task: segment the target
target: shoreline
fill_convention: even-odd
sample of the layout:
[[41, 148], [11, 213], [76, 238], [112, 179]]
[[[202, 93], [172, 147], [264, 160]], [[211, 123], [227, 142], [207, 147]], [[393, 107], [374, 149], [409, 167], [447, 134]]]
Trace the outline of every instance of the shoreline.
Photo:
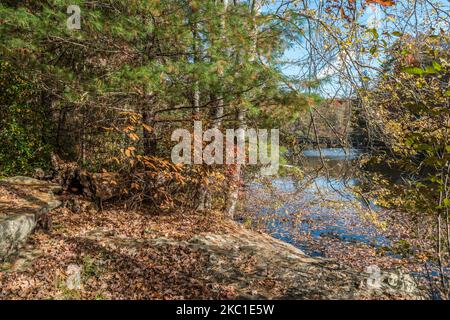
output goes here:
[[[353, 271], [330, 259], [313, 258], [291, 245], [276, 239], [267, 234], [248, 229], [236, 222], [224, 219], [220, 213], [186, 214], [150, 214], [144, 211], [125, 211], [111, 205], [103, 211], [84, 209], [76, 214], [64, 206], [50, 212], [54, 229], [49, 233], [38, 231], [31, 236], [25, 247], [8, 267], [4, 265], [0, 276], [0, 299], [216, 299], [365, 299], [418, 298], [419, 294], [401, 292], [385, 286], [379, 290], [368, 289], [365, 283], [367, 277]], [[68, 288], [69, 265], [76, 265], [80, 271], [80, 287]], [[86, 200], [75, 198], [82, 203]]]

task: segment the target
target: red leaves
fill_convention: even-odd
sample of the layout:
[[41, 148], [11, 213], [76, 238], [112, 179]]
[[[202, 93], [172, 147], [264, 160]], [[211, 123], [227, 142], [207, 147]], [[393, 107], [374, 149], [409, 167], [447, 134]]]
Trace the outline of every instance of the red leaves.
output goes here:
[[328, 0], [326, 5], [325, 11], [329, 14], [333, 12], [342, 19], [350, 23], [353, 21], [355, 12], [358, 10], [358, 3], [363, 9], [368, 5], [379, 5], [384, 7], [388, 7], [393, 6], [396, 4], [395, 0], [363, 0], [359, 2], [355, 0], [349, 0], [343, 3], [336, 0]]

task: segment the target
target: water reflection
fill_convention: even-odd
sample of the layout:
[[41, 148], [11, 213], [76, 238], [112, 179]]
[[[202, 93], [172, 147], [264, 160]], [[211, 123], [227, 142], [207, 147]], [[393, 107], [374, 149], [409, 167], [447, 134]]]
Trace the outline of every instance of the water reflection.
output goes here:
[[279, 239], [293, 244], [300, 248], [307, 253], [314, 256], [323, 256], [324, 239], [328, 238], [350, 243], [363, 243], [371, 246], [380, 247], [389, 246], [389, 240], [381, 234], [369, 219], [371, 211], [360, 198], [353, 193], [352, 187], [358, 184], [357, 171], [353, 160], [358, 157], [359, 151], [352, 149], [347, 150], [339, 149], [324, 149], [320, 150], [304, 150], [304, 158], [298, 167], [305, 173], [302, 178], [289, 177], [272, 179], [264, 184], [262, 181], [248, 183], [243, 212], [252, 214], [252, 221], [270, 232]]
[[317, 158], [322, 156], [323, 157], [328, 159], [343, 160], [352, 160], [356, 159], [359, 155], [360, 151], [356, 149], [331, 148], [327, 148], [325, 149], [311, 149], [305, 150], [303, 151], [303, 155], [308, 158]]

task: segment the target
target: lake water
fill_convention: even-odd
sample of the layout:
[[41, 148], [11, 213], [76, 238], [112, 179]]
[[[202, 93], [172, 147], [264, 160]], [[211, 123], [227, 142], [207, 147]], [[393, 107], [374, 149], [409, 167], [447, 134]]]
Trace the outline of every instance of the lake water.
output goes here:
[[371, 221], [370, 217], [378, 208], [364, 201], [354, 193], [352, 187], [358, 184], [354, 160], [359, 156], [359, 151], [354, 149], [328, 149], [303, 151], [304, 160], [298, 166], [303, 173], [302, 177], [289, 177], [272, 179], [264, 183], [260, 181], [253, 181], [247, 184], [243, 207], [243, 212], [250, 213], [253, 224], [268, 231], [276, 238], [291, 243], [310, 255], [317, 256], [325, 256], [325, 247], [330, 240], [348, 243], [361, 243], [375, 247], [385, 247], [390, 245], [389, 239], [385, 237]]
[[[374, 265], [385, 270], [400, 268], [421, 282], [428, 289], [431, 283], [439, 283], [439, 266], [430, 260], [425, 264], [416, 259], [409, 253], [398, 249], [405, 240], [404, 226], [400, 223], [393, 224], [389, 219], [393, 214], [386, 209], [376, 206], [370, 199], [362, 198], [356, 191], [358, 187], [366, 191], [374, 187], [368, 179], [359, 179], [366, 174], [356, 166], [360, 151], [353, 149], [304, 150], [302, 160], [295, 166], [286, 166], [290, 174], [280, 175], [281, 177], [247, 182], [238, 220], [255, 228], [268, 232], [278, 239], [292, 244], [311, 256], [333, 258], [357, 270], [364, 271], [369, 266]], [[440, 299], [439, 291], [432, 289], [429, 295], [435, 299]], [[386, 229], [379, 226], [380, 219], [387, 219]], [[448, 275], [450, 271], [444, 267], [444, 273]], [[390, 176], [389, 171], [382, 170]], [[411, 250], [417, 249], [412, 245]]]

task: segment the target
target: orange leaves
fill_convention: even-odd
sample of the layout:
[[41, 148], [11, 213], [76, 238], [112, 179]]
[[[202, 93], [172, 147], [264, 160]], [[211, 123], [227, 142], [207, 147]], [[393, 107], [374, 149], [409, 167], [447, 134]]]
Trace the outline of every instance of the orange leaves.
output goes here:
[[346, 2], [340, 2], [336, 0], [327, 0], [327, 3], [325, 7], [325, 12], [346, 21], [350, 23], [354, 22], [355, 17], [355, 12], [359, 10], [358, 8], [361, 7], [363, 10], [366, 6], [371, 5], [371, 6], [378, 5], [384, 7], [388, 7], [395, 6], [396, 2], [395, 0], [362, 0], [358, 2], [355, 0], [349, 0]]
[[126, 116], [129, 120], [131, 123], [135, 123], [136, 124], [142, 117], [139, 113], [131, 111], [122, 111], [124, 112], [120, 112], [120, 115]]
[[340, 15], [342, 19], [348, 19], [348, 17], [345, 12], [343, 7], [340, 7], [339, 9]]
[[152, 131], [152, 127], [144, 123], [140, 124], [142, 125], [143, 129], [149, 132], [150, 132]]
[[393, 0], [367, 0], [365, 1], [369, 4], [374, 3], [378, 4], [382, 6], [393, 6], [395, 5], [395, 1]]
[[[336, 0], [328, 0], [325, 9], [326, 13], [335, 15], [349, 22], [349, 23], [353, 21], [354, 17], [354, 13], [358, 10], [358, 2], [355, 0], [349, 0], [343, 3]], [[362, 8], [364, 8], [368, 5], [377, 5], [385, 7], [395, 6], [396, 2], [395, 0], [363, 0], [359, 2], [359, 3]]]
[[134, 156], [134, 152], [136, 148], [134, 147], [129, 147], [125, 149], [124, 149], [123, 153], [129, 158], [133, 156]]
[[188, 176], [185, 169], [182, 165], [175, 165], [168, 159], [147, 154], [146, 153], [140, 140], [148, 134], [153, 135], [156, 129], [151, 125], [150, 119], [144, 119], [143, 113], [131, 112], [121, 112], [120, 124], [114, 123], [112, 131], [116, 131], [114, 136], [118, 141], [117, 145], [122, 145], [115, 156], [111, 158], [111, 162], [118, 164], [113, 169], [119, 171], [123, 182], [120, 186], [120, 192], [122, 199], [128, 199], [129, 206], [133, 208], [138, 207], [144, 202], [149, 203], [161, 209], [171, 209], [176, 203], [187, 202], [184, 195], [175, 195], [182, 188], [186, 188]]
[[[115, 127], [116, 131], [123, 133], [134, 142], [136, 142], [140, 139], [140, 135], [144, 132], [152, 132], [153, 128], [147, 124], [142, 121], [142, 115], [138, 113], [132, 112], [121, 112], [122, 115], [126, 116], [126, 120], [122, 127], [116, 128]], [[139, 132], [138, 128], [142, 128], [142, 132]], [[108, 130], [113, 130], [112, 128]]]
[[128, 133], [136, 130], [137, 129], [133, 126], [124, 126], [126, 127], [122, 128], [122, 130], [124, 133]]
[[131, 140], [135, 141], [139, 140], [139, 136], [135, 133], [129, 133], [128, 136]]
[[178, 170], [181, 170], [184, 166], [184, 164], [182, 163], [179, 163], [175, 164], [175, 168]]

